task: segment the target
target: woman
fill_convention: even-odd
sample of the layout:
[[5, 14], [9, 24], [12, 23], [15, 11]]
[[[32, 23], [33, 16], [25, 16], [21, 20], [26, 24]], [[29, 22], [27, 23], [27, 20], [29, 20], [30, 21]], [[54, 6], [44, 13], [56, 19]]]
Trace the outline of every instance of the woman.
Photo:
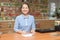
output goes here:
[[27, 3], [23, 3], [25, 4], [22, 4], [21, 8], [22, 14], [16, 17], [15, 23], [14, 26], [14, 31], [21, 34], [30, 33], [35, 33], [35, 28], [34, 17], [31, 15], [29, 15], [29, 5]]

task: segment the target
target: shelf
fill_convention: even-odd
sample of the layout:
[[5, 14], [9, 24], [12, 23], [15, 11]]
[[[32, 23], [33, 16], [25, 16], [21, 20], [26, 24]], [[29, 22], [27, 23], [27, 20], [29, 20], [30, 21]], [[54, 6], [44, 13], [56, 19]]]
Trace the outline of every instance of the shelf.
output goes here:
[[51, 20], [49, 19], [34, 19], [37, 20]]
[[[15, 1], [15, 2], [2, 2], [0, 4], [2, 3], [7, 6], [3, 6], [3, 7], [1, 6], [0, 8], [2, 7], [3, 8], [3, 10], [5, 10], [5, 12], [6, 14], [4, 14], [4, 11], [3, 11], [3, 14], [1, 13], [1, 14], [3, 21], [6, 21], [6, 20], [4, 20], [4, 16], [7, 19], [7, 22], [9, 20], [9, 21], [13, 19], [16, 19], [14, 17], [18, 16], [20, 12], [19, 10], [19, 7], [18, 6], [21, 6], [22, 3], [24, 3], [22, 1], [21, 2], [17, 3], [18, 1]], [[33, 1], [31, 0], [32, 1], [32, 3], [29, 3], [30, 7], [31, 10], [30, 11], [31, 11], [31, 13], [33, 13], [36, 12], [36, 14], [38, 13], [40, 14], [45, 12], [45, 13], [48, 13], [48, 0], [40, 0], [41, 1], [41, 3], [38, 3], [39, 1], [38, 0], [33, 0]], [[33, 14], [33, 16], [35, 16], [36, 19], [40, 19], [46, 16], [39, 15], [39, 17], [37, 15]], [[46, 2], [46, 4], [43, 3]], [[29, 0], [28, 2], [30, 2]], [[17, 5], [18, 3], [19, 5]], [[13, 5], [15, 5], [14, 7]], [[43, 7], [42, 9], [41, 7]], [[41, 16], [41, 18], [39, 18]], [[43, 10], [45, 10], [43, 11]], [[6, 17], [6, 16], [8, 16]], [[36, 2], [37, 1], [37, 2]], [[36, 2], [36, 3], [35, 2]], [[16, 5], [15, 5], [16, 4]], [[17, 7], [16, 6], [17, 6]], [[18, 9], [17, 9], [18, 8]], [[0, 10], [1, 11], [1, 10]], [[42, 11], [42, 12], [41, 12]], [[47, 14], [46, 14], [47, 15]], [[47, 16], [48, 17], [48, 16]], [[8, 18], [7, 18], [8, 17]], [[44, 19], [45, 19], [45, 18]]]
[[15, 20], [0, 20], [0, 22], [6, 22], [13, 21]]

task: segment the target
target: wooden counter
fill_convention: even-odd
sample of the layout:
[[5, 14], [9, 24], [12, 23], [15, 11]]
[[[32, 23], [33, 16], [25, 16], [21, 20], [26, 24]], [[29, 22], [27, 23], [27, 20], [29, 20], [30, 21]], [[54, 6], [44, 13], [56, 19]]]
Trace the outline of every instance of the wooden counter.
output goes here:
[[[0, 40], [60, 40], [60, 35], [56, 36], [51, 35], [51, 33], [35, 33], [36, 34], [30, 37], [23, 37], [22, 35], [15, 33], [11, 33], [9, 34], [2, 34]], [[56, 33], [60, 34], [60, 32], [52, 32], [52, 33]]]

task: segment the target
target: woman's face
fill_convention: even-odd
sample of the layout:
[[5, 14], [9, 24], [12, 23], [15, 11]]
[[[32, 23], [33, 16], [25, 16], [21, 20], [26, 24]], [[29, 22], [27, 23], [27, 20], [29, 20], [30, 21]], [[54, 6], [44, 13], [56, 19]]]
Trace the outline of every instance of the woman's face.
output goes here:
[[28, 14], [29, 10], [29, 8], [27, 4], [23, 4], [22, 9], [21, 9], [23, 13], [24, 14]]

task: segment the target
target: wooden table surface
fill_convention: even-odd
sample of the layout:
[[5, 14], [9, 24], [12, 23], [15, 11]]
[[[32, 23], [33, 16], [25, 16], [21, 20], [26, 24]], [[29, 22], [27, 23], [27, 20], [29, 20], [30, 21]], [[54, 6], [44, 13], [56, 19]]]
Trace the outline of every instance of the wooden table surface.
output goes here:
[[60, 32], [56, 32], [46, 33], [40, 33], [36, 32], [35, 35], [34, 35], [30, 37], [23, 37], [21, 34], [13, 33], [6, 34], [2, 34], [0, 40], [60, 40], [60, 35], [56, 36], [51, 35], [54, 34], [60, 34]]

